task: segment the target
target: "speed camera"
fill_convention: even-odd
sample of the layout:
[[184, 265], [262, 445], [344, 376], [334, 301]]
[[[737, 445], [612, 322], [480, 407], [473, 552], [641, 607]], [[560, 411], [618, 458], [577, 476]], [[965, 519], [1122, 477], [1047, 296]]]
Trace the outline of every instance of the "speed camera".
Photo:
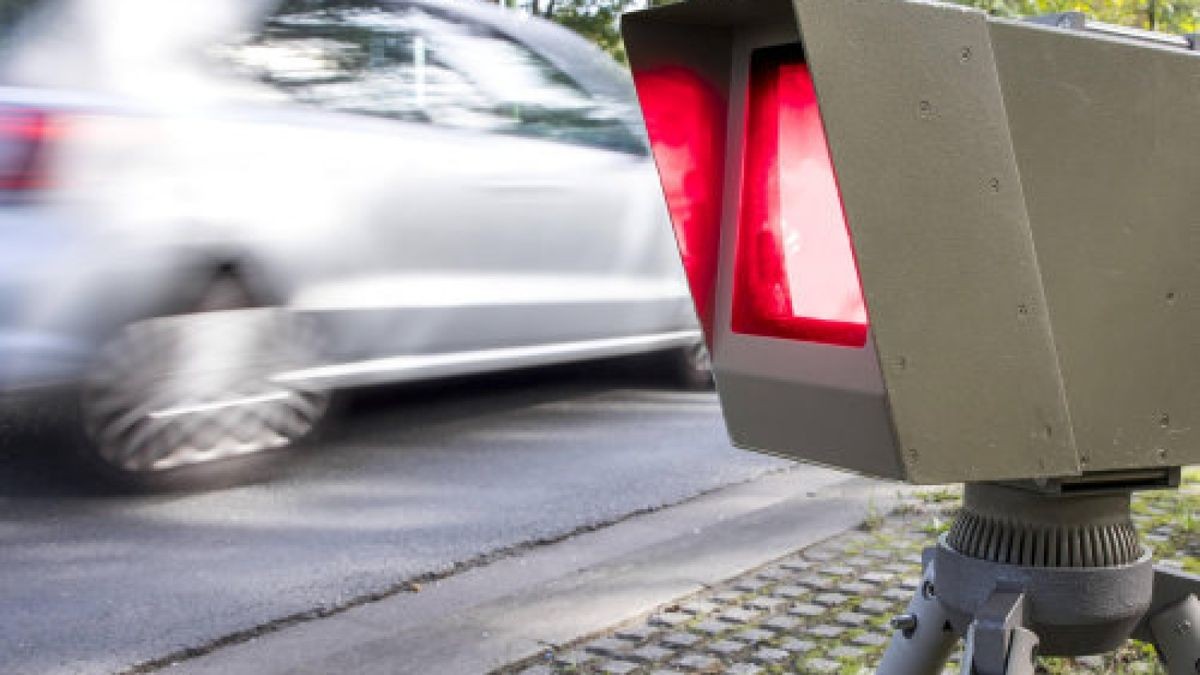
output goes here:
[[1002, 20], [956, 6], [886, 0], [694, 0], [627, 16], [622, 27], [647, 128], [697, 310], [708, 340], [727, 426], [737, 445], [878, 476], [921, 483], [1078, 476], [1200, 463], [1200, 123], [1200, 59], [1184, 39], [1120, 31], [1103, 34], [1026, 21]]

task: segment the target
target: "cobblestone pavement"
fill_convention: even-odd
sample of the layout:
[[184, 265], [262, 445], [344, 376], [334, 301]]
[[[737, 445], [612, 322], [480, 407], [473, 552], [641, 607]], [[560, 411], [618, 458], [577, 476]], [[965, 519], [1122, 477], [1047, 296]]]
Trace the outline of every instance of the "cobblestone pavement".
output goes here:
[[[791, 555], [608, 632], [549, 650], [541, 655], [500, 669], [497, 674], [541, 675], [559, 673], [665, 674], [670, 673], [823, 673], [852, 674], [872, 672], [890, 636], [889, 618], [903, 611], [920, 578], [920, 551], [947, 527], [960, 500], [958, 491], [922, 492], [888, 516], [869, 519], [860, 528]], [[1192, 470], [1182, 492], [1151, 493], [1138, 498], [1134, 511], [1137, 524], [1163, 561], [1196, 571], [1200, 554], [1200, 539], [1196, 526], [1200, 497], [1200, 476]], [[1057, 675], [1083, 674], [1161, 673], [1150, 647], [1133, 643], [1115, 655], [1077, 659], [1043, 659], [1040, 671]], [[946, 672], [958, 673], [956, 654]]]

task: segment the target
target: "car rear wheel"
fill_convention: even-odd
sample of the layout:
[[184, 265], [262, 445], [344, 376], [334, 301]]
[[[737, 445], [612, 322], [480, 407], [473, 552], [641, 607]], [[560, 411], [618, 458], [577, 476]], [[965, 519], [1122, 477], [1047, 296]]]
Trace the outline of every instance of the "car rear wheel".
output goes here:
[[247, 468], [254, 456], [289, 447], [312, 431], [328, 407], [328, 393], [320, 388], [286, 380], [282, 374], [315, 364], [319, 350], [316, 329], [285, 309], [251, 307], [235, 284], [223, 281], [206, 294], [194, 312], [141, 320], [125, 327], [103, 347], [84, 384], [81, 403], [85, 455], [103, 474], [126, 486], [145, 489], [167, 489], [236, 481], [238, 472]]

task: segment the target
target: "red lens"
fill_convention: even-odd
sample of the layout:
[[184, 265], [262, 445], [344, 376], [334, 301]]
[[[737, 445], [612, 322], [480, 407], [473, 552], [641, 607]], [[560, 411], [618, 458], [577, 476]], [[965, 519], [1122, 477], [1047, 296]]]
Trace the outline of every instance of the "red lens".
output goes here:
[[752, 56], [747, 113], [733, 308], [733, 330], [739, 333], [855, 347], [866, 344], [868, 321], [861, 285], [811, 74], [798, 45], [757, 50]]
[[634, 71], [634, 78], [652, 151], [655, 158], [683, 264], [699, 319], [711, 348], [714, 292], [718, 251], [726, 117], [724, 99], [701, 76], [681, 66]]

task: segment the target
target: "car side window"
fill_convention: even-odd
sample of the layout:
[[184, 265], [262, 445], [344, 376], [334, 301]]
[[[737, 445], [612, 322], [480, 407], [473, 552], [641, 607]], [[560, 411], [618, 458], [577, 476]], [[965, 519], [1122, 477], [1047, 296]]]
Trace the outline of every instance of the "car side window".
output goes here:
[[644, 151], [641, 142], [629, 129], [622, 114], [629, 114], [621, 105], [592, 98], [562, 72], [531, 50], [486, 27], [455, 21], [444, 15], [411, 7], [382, 8], [363, 0], [289, 0], [272, 15], [255, 38], [215, 48], [214, 56], [241, 75], [270, 86], [293, 100], [326, 109], [421, 122], [451, 127], [521, 135], [637, 152]]
[[627, 121], [631, 102], [608, 101], [589, 95], [568, 76], [530, 48], [485, 27], [445, 23], [427, 36], [435, 62], [446, 64], [480, 87], [494, 106], [512, 116], [509, 132], [534, 137], [634, 152], [644, 152], [644, 145], [630, 130]]

